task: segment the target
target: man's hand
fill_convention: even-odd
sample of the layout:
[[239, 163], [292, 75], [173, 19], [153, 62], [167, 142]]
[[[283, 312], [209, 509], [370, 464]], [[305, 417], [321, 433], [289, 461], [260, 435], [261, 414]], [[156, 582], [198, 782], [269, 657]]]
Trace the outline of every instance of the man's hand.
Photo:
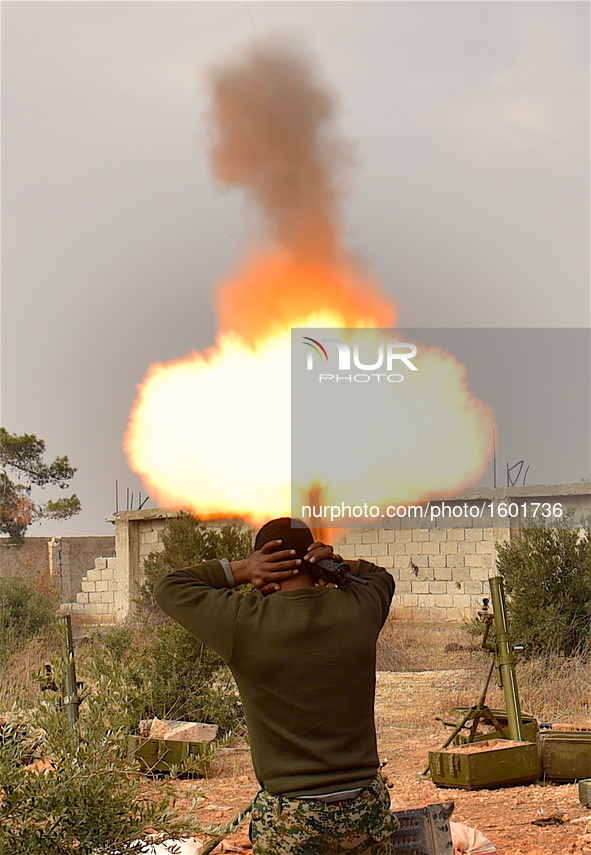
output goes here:
[[304, 556], [304, 560], [313, 564], [314, 563], [323, 559], [334, 559], [335, 557], [332, 546], [326, 545], [321, 542], [313, 542], [308, 548], [306, 555]]
[[[349, 565], [350, 572], [354, 573], [356, 571], [358, 564], [357, 560], [344, 560], [340, 556], [335, 554], [332, 547], [321, 542], [314, 542], [308, 548], [307, 553], [304, 557], [304, 561], [313, 564], [324, 559], [332, 559]], [[329, 583], [322, 579], [318, 579], [317, 586], [325, 586]], [[305, 571], [305, 563], [304, 564], [304, 573]]]
[[296, 550], [290, 549], [280, 549], [282, 540], [275, 540], [267, 543], [261, 549], [256, 551], [248, 558], [243, 560], [230, 562], [233, 574], [238, 586], [249, 582], [265, 595], [281, 589], [279, 583], [298, 574], [302, 560], [294, 558]]

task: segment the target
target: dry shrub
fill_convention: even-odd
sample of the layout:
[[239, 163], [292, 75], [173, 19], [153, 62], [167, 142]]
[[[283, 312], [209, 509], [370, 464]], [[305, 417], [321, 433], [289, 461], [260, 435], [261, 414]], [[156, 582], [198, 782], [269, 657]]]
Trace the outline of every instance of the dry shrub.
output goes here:
[[0, 671], [0, 712], [5, 712], [9, 710], [15, 705], [23, 709], [32, 706], [36, 706], [42, 697], [39, 683], [34, 677], [41, 677], [45, 663], [55, 660], [56, 641], [53, 627], [49, 627], [31, 639], [6, 659]]
[[531, 711], [539, 720], [557, 723], [568, 723], [581, 727], [591, 727], [591, 647], [585, 653], [566, 658], [558, 655], [532, 659], [518, 665], [517, 676], [522, 708], [527, 711]]
[[[591, 653], [587, 653], [567, 658], [557, 655], [520, 661], [515, 668], [521, 708], [523, 712], [533, 715], [539, 722], [567, 723], [576, 727], [591, 727]], [[458, 707], [469, 707], [476, 703], [479, 699], [487, 671], [488, 656], [482, 654], [471, 670], [460, 670], [453, 686], [441, 695], [441, 711]], [[490, 708], [506, 709], [504, 694], [493, 676], [487, 693], [486, 702]]]
[[[392, 671], [424, 671], [473, 668], [477, 662], [481, 652], [474, 650], [475, 646], [474, 639], [457, 623], [438, 621], [414, 620], [399, 620], [389, 615], [378, 640], [377, 657], [377, 670]], [[453, 647], [452, 651], [446, 649], [449, 644]]]

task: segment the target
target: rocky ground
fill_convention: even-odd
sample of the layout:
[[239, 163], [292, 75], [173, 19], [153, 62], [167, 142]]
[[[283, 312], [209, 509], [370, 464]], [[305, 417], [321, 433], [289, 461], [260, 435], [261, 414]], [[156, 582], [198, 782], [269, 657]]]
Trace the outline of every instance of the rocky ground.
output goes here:
[[[579, 804], [577, 785], [520, 786], [494, 790], [469, 791], [437, 788], [429, 781], [420, 780], [417, 775], [427, 763], [427, 752], [442, 745], [448, 731], [434, 718], [450, 706], [459, 685], [471, 679], [471, 674], [457, 670], [406, 672], [378, 672], [376, 718], [380, 756], [389, 780], [393, 807], [416, 806], [451, 799], [455, 804], [453, 820], [481, 830], [497, 847], [498, 855], [591, 855], [591, 810]], [[178, 782], [182, 797], [201, 790], [203, 797], [198, 806], [199, 819], [206, 825], [222, 826], [252, 799], [258, 788], [250, 763], [248, 749], [235, 748], [222, 750], [207, 780]], [[240, 829], [225, 840], [216, 851], [245, 852], [250, 848], [247, 835], [248, 823], [246, 819]], [[480, 678], [478, 674], [474, 684], [474, 703], [478, 698]]]

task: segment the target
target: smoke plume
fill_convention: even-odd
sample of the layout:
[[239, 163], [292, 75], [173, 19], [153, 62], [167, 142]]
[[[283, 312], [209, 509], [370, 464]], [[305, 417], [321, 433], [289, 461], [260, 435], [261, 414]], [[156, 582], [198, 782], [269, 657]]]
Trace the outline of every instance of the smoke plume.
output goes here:
[[274, 44], [252, 49], [236, 62], [218, 67], [211, 73], [212, 100], [208, 116], [212, 132], [210, 155], [212, 173], [220, 182], [242, 189], [249, 200], [263, 212], [273, 241], [293, 257], [318, 262], [330, 262], [340, 254], [338, 219], [338, 208], [346, 171], [352, 160], [352, 148], [335, 126], [339, 100], [321, 83], [310, 59], [289, 44]]

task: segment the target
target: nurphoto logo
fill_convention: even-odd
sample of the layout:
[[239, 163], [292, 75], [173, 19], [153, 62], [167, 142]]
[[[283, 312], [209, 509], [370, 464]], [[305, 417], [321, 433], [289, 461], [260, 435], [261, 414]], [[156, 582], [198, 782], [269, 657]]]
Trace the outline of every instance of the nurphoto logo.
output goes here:
[[[403, 374], [391, 373], [394, 367], [399, 368], [405, 367], [413, 372], [419, 369], [410, 361], [417, 355], [417, 348], [413, 343], [376, 341], [372, 357], [376, 360], [368, 364], [361, 359], [359, 343], [355, 342], [350, 345], [340, 339], [324, 339], [323, 342], [304, 335], [301, 342], [309, 348], [307, 355], [307, 370], [311, 371], [326, 362], [330, 363], [329, 367], [335, 372], [349, 372], [348, 374], [334, 373], [318, 373], [318, 382], [355, 382], [359, 383], [378, 382], [402, 382], [405, 378]], [[352, 365], [364, 373], [351, 373]]]

